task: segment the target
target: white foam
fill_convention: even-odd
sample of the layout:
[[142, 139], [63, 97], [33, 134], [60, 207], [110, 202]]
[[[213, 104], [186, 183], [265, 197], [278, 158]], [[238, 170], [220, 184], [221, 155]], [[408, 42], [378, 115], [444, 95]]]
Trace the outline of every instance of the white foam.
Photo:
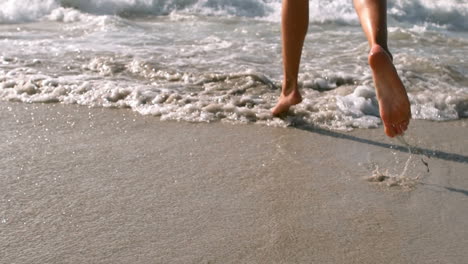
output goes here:
[[353, 93], [346, 96], [337, 96], [337, 104], [338, 108], [346, 114], [355, 117], [361, 117], [366, 115], [377, 116], [378, 118], [379, 114], [378, 105], [373, 88], [366, 86], [358, 86]]
[[53, 10], [52, 11], [46, 18], [52, 21], [62, 22], [69, 23], [83, 21], [89, 20], [87, 19], [90, 18], [79, 11], [75, 9], [69, 8], [65, 8], [61, 7]]
[[[144, 68], [145, 63], [132, 61], [125, 64], [106, 57], [93, 58], [82, 67], [83, 72], [79, 75], [65, 76], [56, 78], [42, 74], [30, 68], [18, 68], [0, 74], [0, 99], [12, 101], [32, 102], [59, 102], [104, 107], [130, 108], [140, 113], [159, 116], [165, 120], [183, 120], [193, 122], [203, 122], [224, 121], [238, 123], [261, 123], [269, 125], [310, 124], [337, 130], [348, 130], [353, 127], [374, 128], [381, 124], [378, 111], [378, 106], [373, 88], [365, 85], [358, 86], [345, 96], [339, 88], [324, 93], [311, 89], [303, 89], [303, 102], [292, 109], [293, 115], [285, 120], [277, 120], [271, 116], [270, 109], [277, 101], [277, 90], [272, 90], [264, 76], [257, 76], [251, 72], [220, 75], [212, 74], [210, 80], [208, 75], [201, 75], [176, 72], [154, 71], [150, 68]], [[416, 97], [410, 93], [413, 117], [434, 120], [451, 120], [459, 118], [458, 111], [466, 111], [466, 98], [440, 94], [429, 97], [421, 93]], [[154, 81], [149, 83], [143, 80], [114, 78], [119, 75], [123, 76], [129, 73], [137, 74]]]

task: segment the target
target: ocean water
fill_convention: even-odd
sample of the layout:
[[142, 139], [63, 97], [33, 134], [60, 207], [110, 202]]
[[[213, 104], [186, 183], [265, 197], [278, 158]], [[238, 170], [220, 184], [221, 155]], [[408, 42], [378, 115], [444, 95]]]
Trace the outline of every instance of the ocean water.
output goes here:
[[[94, 107], [129, 108], [141, 114], [158, 116], [164, 120], [181, 120], [193, 122], [206, 122], [257, 123], [276, 126], [288, 126], [291, 122], [308, 124], [332, 129], [373, 128], [381, 125], [370, 69], [367, 64], [368, 45], [360, 27], [351, 0], [310, 1], [310, 26], [303, 53], [300, 80], [304, 101], [292, 109], [292, 115], [285, 119], [272, 118], [270, 110], [275, 104], [280, 91], [282, 75], [281, 62], [280, 23], [281, 0], [275, 0], [47, 0], [0, 0], [0, 100], [30, 103], [56, 103], [85, 105]], [[396, 67], [407, 89], [412, 106], [412, 118], [442, 121], [468, 118], [468, 0], [388, 0], [389, 45], [394, 57]]]

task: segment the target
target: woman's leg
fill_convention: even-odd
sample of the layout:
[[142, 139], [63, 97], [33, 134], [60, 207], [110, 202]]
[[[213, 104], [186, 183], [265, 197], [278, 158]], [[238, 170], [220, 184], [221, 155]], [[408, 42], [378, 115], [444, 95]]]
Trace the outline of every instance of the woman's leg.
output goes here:
[[391, 137], [401, 134], [407, 129], [411, 115], [410, 105], [406, 91], [392, 62], [392, 56], [389, 51], [387, 44], [386, 2], [386, 0], [354, 0], [354, 5], [360, 20], [361, 24], [369, 43], [371, 49], [368, 60], [373, 72], [373, 76], [379, 107], [380, 114], [383, 121], [386, 134]]
[[298, 104], [303, 100], [298, 89], [297, 83], [299, 67], [304, 40], [307, 32], [309, 20], [309, 0], [283, 0], [282, 5], [282, 44], [283, 48], [282, 52], [283, 58], [283, 69], [284, 77], [281, 94], [278, 103], [272, 110], [272, 115], [277, 116], [286, 113], [292, 105]]

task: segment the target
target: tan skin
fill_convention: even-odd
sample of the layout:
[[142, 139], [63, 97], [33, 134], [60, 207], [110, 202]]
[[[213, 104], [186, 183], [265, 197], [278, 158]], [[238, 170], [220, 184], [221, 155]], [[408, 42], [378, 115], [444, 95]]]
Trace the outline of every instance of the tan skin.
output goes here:
[[[409, 100], [405, 89], [392, 62], [392, 56], [388, 49], [387, 42], [386, 0], [354, 0], [354, 6], [359, 17], [363, 29], [369, 43], [370, 49], [368, 60], [373, 73], [373, 78], [379, 103], [379, 110], [384, 125], [385, 133], [390, 137], [403, 134], [407, 129], [411, 115]], [[302, 98], [297, 85], [298, 74], [302, 48], [308, 27], [308, 10], [309, 0], [282, 0], [282, 34], [284, 79], [281, 94], [277, 104], [272, 110], [273, 116], [279, 116], [287, 113], [290, 107], [301, 102]]]

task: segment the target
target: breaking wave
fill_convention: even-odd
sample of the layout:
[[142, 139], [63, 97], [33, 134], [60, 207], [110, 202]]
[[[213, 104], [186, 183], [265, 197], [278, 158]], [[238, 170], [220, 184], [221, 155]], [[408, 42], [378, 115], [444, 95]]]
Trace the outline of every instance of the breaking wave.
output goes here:
[[[167, 15], [176, 12], [203, 15], [234, 16], [257, 18], [271, 21], [280, 22], [281, 0], [275, 0], [149, 0], [11, 0], [7, 0], [0, 3], [0, 23], [21, 23], [35, 21], [46, 18], [55, 10], [59, 8], [70, 8], [83, 13], [98, 15], [116, 15], [126, 17], [157, 16]], [[388, 0], [388, 13], [391, 21], [415, 24], [433, 24], [451, 30], [468, 30], [468, 24], [468, 2], [457, 0], [436, 1], [428, 0]], [[328, 1], [310, 0], [310, 20], [314, 23], [332, 23], [357, 24], [357, 18], [352, 5], [352, 1], [346, 0], [334, 0]]]

